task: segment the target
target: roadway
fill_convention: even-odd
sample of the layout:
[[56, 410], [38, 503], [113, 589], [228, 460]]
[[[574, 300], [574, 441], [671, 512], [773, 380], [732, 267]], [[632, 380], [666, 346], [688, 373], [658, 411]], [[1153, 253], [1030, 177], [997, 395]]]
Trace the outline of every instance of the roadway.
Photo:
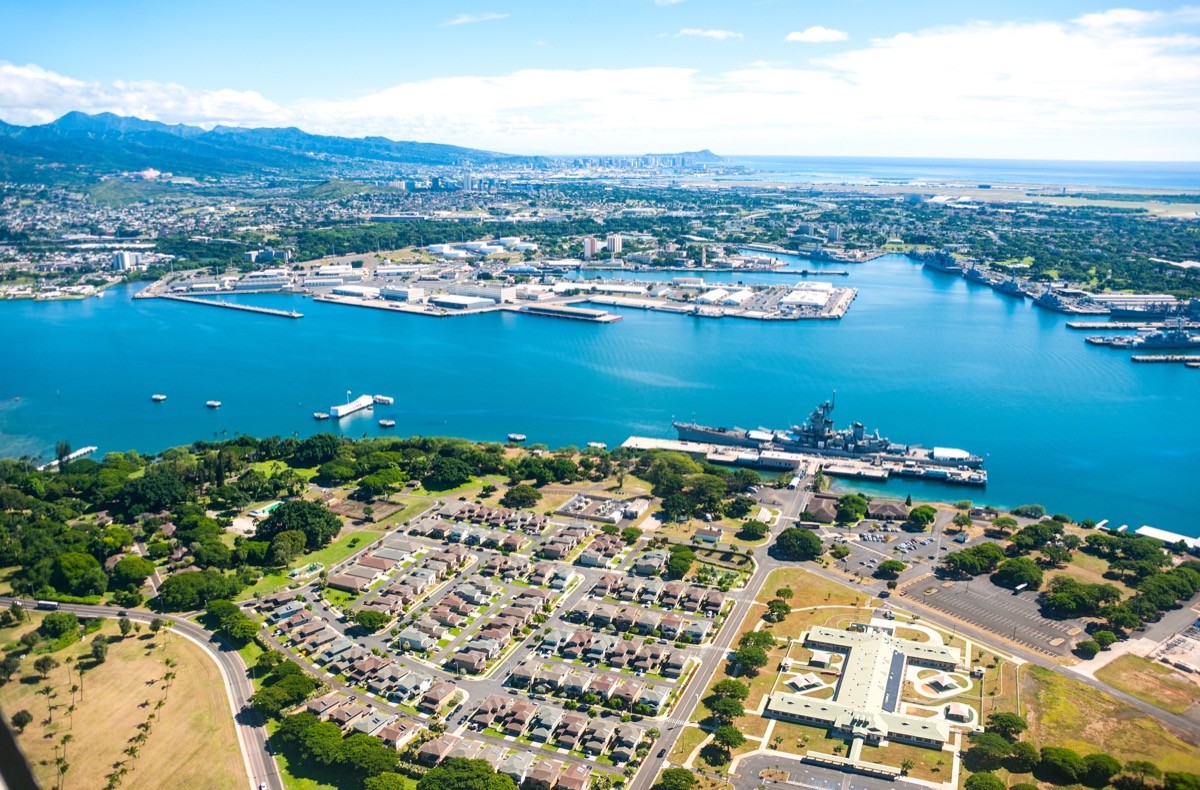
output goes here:
[[[255, 790], [265, 786], [270, 790], [284, 790], [284, 786], [268, 744], [268, 736], [261, 715], [250, 706], [249, 697], [255, 692], [246, 666], [237, 652], [217, 636], [203, 628], [184, 619], [184, 615], [166, 616], [138, 609], [120, 610], [111, 607], [62, 603], [59, 610], [91, 618], [97, 617], [118, 618], [118, 611], [127, 611], [130, 620], [148, 623], [158, 617], [170, 625], [170, 630], [185, 637], [202, 648], [216, 663], [223, 677], [241, 750], [247, 770], [249, 786]], [[14, 600], [19, 600], [30, 612], [36, 608], [36, 601], [0, 597], [0, 606], [8, 607]]]

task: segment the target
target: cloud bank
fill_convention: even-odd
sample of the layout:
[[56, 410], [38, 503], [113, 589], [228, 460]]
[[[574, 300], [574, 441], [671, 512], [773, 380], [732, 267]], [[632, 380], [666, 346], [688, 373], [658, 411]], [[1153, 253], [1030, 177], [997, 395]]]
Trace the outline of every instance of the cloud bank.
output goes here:
[[1064, 22], [979, 23], [902, 33], [790, 67], [768, 62], [714, 73], [688, 67], [520, 70], [505, 74], [451, 77], [405, 82], [369, 95], [343, 99], [313, 98], [281, 105], [254, 91], [195, 89], [167, 82], [86, 82], [35, 67], [0, 63], [0, 119], [23, 124], [47, 122], [71, 110], [106, 112], [201, 125], [294, 125], [316, 133], [435, 141], [520, 153], [636, 152], [707, 147], [725, 153], [1198, 160], [1200, 151], [1200, 37], [1184, 32], [1194, 9], [1165, 13], [1115, 9]]

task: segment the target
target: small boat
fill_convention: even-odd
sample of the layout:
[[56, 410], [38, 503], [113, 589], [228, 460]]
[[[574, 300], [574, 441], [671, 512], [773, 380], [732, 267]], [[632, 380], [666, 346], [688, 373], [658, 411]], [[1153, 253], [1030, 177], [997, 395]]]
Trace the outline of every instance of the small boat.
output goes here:
[[153, 394], [151, 398], [152, 402], [162, 402], [166, 400], [168, 396], [161, 394]]
[[518, 443], [525, 442], [527, 438], [525, 434], [517, 433], [510, 433], [507, 438], [511, 442]]
[[326, 412], [314, 412], [313, 415], [314, 419], [319, 420], [328, 420], [330, 415]]
[[587, 447], [592, 449], [603, 450], [607, 450], [607, 444], [603, 442], [588, 442]]
[[221, 402], [216, 400], [210, 400], [206, 402], [207, 408], [216, 409], [221, 407]]
[[380, 419], [379, 422], [380, 427], [387, 428], [391, 428], [395, 426], [395, 421], [391, 419]]
[[373, 396], [373, 400], [375, 404], [386, 405], [392, 405], [394, 402], [394, 398], [390, 396], [380, 395]]

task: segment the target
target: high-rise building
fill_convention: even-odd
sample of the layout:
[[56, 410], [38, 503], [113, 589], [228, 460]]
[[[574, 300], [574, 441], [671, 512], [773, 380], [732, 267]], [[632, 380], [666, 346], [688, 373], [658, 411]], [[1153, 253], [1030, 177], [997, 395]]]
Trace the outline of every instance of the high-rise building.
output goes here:
[[607, 250], [611, 253], [616, 254], [622, 252], [622, 237], [618, 234], [613, 234], [607, 237], [606, 242]]
[[829, 228], [827, 236], [829, 242], [838, 242], [841, 238], [841, 231], [840, 226], [834, 225]]
[[585, 259], [589, 259], [595, 256], [599, 247], [597, 239], [591, 236], [583, 238], [583, 254]]
[[141, 265], [141, 255], [136, 253], [131, 253], [127, 251], [120, 251], [113, 253], [111, 261], [111, 269], [118, 271], [125, 271], [137, 268]]

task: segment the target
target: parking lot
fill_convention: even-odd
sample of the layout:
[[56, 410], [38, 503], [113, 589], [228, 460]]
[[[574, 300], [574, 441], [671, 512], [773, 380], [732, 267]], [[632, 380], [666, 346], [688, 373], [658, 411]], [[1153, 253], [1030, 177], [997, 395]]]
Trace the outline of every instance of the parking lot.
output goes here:
[[1064, 656], [1071, 652], [1073, 637], [1083, 634], [1083, 624], [1077, 620], [1051, 620], [1041, 616], [1035, 592], [1014, 593], [1008, 589], [997, 587], [984, 577], [970, 581], [944, 581], [927, 576], [905, 586], [901, 593], [927, 606], [1034, 650], [1053, 656]]

